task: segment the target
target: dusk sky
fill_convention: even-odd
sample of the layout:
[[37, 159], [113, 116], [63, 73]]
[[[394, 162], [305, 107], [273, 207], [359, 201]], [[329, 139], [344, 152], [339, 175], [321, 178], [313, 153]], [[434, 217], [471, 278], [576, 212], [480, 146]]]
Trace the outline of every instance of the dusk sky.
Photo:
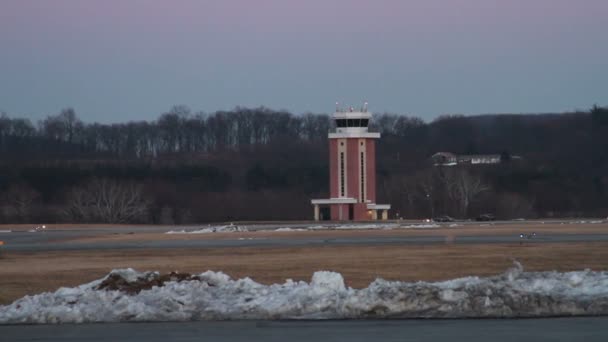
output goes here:
[[356, 105], [368, 100], [372, 111], [416, 115], [428, 120], [447, 113], [463, 114], [560, 112], [608, 104], [608, 0], [214, 0], [0, 0], [0, 110], [14, 117], [26, 117], [37, 120], [71, 106], [84, 121], [117, 122], [132, 120], [152, 120], [175, 105], [183, 104], [195, 111], [229, 110], [237, 106], [261, 106], [301, 113], [307, 112], [326, 113], [333, 111], [335, 101]]

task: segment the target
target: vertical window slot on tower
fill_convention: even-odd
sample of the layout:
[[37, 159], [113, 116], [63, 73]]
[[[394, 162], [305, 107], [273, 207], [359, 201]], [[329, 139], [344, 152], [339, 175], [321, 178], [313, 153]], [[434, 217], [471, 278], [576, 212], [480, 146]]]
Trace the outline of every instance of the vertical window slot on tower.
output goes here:
[[340, 152], [340, 193], [341, 197], [344, 197], [345, 195], [345, 173], [344, 152]]
[[364, 152], [360, 152], [360, 171], [361, 175], [360, 180], [360, 198], [361, 202], [365, 202], [365, 171], [364, 156]]

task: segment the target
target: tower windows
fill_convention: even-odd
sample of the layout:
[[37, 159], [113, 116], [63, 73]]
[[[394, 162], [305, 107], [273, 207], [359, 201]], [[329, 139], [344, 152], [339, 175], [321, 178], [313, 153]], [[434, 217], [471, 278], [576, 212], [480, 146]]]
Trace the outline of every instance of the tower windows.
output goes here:
[[340, 128], [355, 127], [368, 127], [369, 119], [337, 119], [336, 122], [336, 127]]
[[364, 202], [366, 197], [365, 196], [365, 154], [362, 150], [362, 152], [360, 152], [360, 202]]
[[345, 161], [344, 152], [340, 152], [340, 196], [343, 197], [345, 196]]

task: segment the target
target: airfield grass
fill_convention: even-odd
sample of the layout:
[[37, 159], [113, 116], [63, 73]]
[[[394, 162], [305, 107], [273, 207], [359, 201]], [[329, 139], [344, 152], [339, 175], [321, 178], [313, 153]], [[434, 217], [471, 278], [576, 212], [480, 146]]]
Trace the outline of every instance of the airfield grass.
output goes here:
[[472, 275], [485, 276], [501, 273], [513, 265], [514, 260], [521, 262], [526, 270], [533, 271], [553, 270], [562, 271], [589, 269], [608, 270], [608, 242], [578, 243], [560, 243], [486, 244], [464, 245], [450, 244], [448, 239], [445, 244], [405, 246], [387, 245], [375, 246], [277, 247], [250, 247], [228, 248], [115, 250], [44, 252], [4, 252], [0, 257], [0, 305], [8, 304], [21, 297], [48, 291], [53, 291], [62, 286], [74, 286], [100, 278], [113, 269], [130, 267], [142, 271], [150, 270], [164, 272], [174, 271], [200, 273], [207, 270], [222, 271], [234, 278], [249, 277], [264, 284], [281, 283], [288, 279], [309, 281], [314, 272], [320, 270], [330, 270], [342, 273], [348, 286], [361, 289], [378, 277], [390, 280], [415, 281], [437, 281]]

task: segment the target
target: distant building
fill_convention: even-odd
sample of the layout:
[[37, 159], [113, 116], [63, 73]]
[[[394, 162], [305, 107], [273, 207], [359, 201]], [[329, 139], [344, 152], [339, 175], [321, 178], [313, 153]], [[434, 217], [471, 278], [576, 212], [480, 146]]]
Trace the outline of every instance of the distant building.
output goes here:
[[438, 152], [431, 157], [432, 161], [435, 166], [448, 166], [465, 165], [469, 164], [473, 165], [486, 164], [499, 164], [503, 159], [500, 154], [472, 155], [458, 155], [448, 152]]
[[439, 152], [431, 156], [431, 161], [432, 159], [434, 165], [437, 166], [453, 166], [458, 164], [458, 156], [452, 153], [448, 152]]
[[375, 220], [379, 219], [386, 220], [388, 216], [389, 204], [376, 204], [376, 189], [375, 140], [380, 138], [380, 133], [368, 132], [368, 125], [372, 116], [366, 105], [359, 111], [352, 109], [346, 110], [336, 110], [332, 117], [335, 122], [336, 132], [329, 132], [330, 198], [326, 199], [314, 199], [310, 201], [314, 208], [314, 220]]

